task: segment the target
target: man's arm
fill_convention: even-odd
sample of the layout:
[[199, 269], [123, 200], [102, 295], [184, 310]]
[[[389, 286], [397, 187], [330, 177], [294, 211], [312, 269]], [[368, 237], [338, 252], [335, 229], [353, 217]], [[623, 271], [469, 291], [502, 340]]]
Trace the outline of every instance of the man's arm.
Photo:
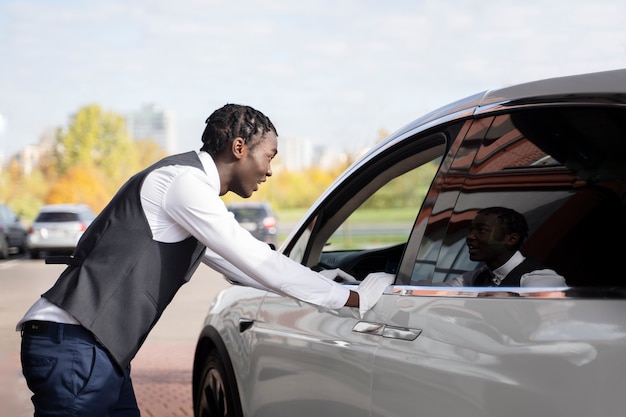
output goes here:
[[554, 270], [548, 269], [538, 270], [532, 271], [523, 275], [520, 280], [520, 287], [562, 287], [567, 286], [566, 282], [564, 277], [558, 274]]

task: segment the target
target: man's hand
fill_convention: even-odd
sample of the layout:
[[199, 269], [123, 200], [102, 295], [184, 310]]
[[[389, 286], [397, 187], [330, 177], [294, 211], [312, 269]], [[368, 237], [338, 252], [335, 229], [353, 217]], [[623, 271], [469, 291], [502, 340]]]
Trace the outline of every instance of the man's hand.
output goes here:
[[359, 283], [354, 277], [340, 269], [331, 269], [327, 270], [323, 270], [318, 272], [326, 278], [334, 281], [340, 283]]
[[366, 278], [361, 282], [356, 291], [359, 295], [359, 314], [360, 318], [364, 317], [365, 313], [373, 307], [377, 303], [386, 287], [392, 284], [394, 280], [394, 275], [392, 274], [381, 272], [369, 273]]

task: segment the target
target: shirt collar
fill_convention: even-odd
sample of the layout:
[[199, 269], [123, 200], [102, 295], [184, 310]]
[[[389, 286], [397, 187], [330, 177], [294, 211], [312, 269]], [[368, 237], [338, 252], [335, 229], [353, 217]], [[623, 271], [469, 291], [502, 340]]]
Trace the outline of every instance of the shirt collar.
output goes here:
[[505, 276], [511, 272], [511, 271], [525, 260], [525, 257], [517, 250], [510, 259], [506, 263], [492, 271], [495, 276], [500, 280], [504, 279]]
[[215, 163], [211, 155], [206, 152], [202, 151], [196, 151], [206, 173], [212, 186], [219, 192], [221, 187], [220, 182], [219, 174]]

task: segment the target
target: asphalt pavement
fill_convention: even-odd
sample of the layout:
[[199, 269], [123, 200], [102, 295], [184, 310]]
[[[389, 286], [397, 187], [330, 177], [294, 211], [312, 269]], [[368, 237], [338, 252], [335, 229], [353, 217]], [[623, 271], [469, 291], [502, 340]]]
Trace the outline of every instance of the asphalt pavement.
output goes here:
[[[159, 417], [193, 416], [191, 397], [191, 370], [195, 343], [211, 300], [216, 293], [230, 285], [219, 274], [202, 264], [189, 283], [183, 286], [163, 315], [131, 364], [131, 375], [142, 416]], [[63, 265], [47, 265], [42, 261], [13, 256], [10, 260], [0, 260], [0, 388], [0, 416], [25, 417], [33, 415], [30, 393], [22, 376], [19, 356], [20, 334], [14, 330], [16, 323], [37, 298], [54, 283]]]

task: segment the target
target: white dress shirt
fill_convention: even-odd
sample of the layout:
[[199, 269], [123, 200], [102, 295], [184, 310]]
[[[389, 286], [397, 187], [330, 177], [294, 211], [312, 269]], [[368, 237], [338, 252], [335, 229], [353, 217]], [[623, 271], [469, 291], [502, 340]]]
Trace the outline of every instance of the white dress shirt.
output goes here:
[[[564, 278], [551, 269], [543, 269], [531, 271], [522, 275], [520, 279], [520, 287], [562, 287], [567, 285]], [[494, 278], [498, 284], [516, 267], [526, 259], [519, 251], [516, 251], [510, 259], [504, 264], [498, 268], [492, 271]], [[487, 267], [483, 264], [483, 268], [479, 268], [465, 273], [448, 282], [441, 284], [447, 286], [472, 286], [476, 277]]]
[[[216, 165], [208, 152], [198, 152], [204, 171], [194, 167], [183, 165], [171, 165], [154, 170], [146, 177], [141, 190], [141, 202], [155, 240], [167, 243], [179, 242], [192, 235], [207, 247], [202, 262], [219, 272], [227, 275], [242, 284], [296, 298], [309, 303], [332, 309], [343, 307], [348, 298], [349, 289], [271, 249], [269, 245], [256, 239], [238, 224], [233, 214], [229, 212], [219, 195], [220, 181]], [[21, 324], [28, 320], [46, 320], [64, 323], [77, 324], [73, 316], [41, 297], [29, 310], [18, 324], [17, 329], [21, 330]]]

